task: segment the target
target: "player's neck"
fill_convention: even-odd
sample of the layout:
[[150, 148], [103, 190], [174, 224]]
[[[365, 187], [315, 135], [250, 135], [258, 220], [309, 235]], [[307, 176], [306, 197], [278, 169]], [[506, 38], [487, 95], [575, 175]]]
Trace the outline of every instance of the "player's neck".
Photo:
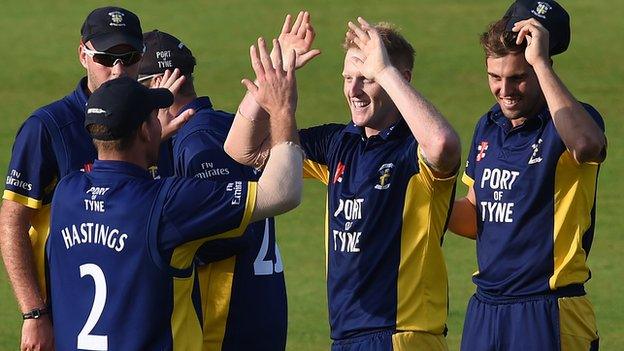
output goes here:
[[130, 150], [121, 152], [112, 150], [105, 151], [98, 151], [98, 159], [106, 161], [121, 161], [134, 164], [146, 170], [153, 164], [146, 155]]
[[389, 114], [379, 122], [373, 125], [369, 125], [365, 126], [364, 130], [367, 138], [378, 134], [382, 131], [388, 128], [393, 125], [399, 121], [401, 117], [400, 113], [396, 110]]
[[178, 115], [181, 111], [182, 113], [181, 109], [190, 103], [194, 101], [197, 97], [198, 96], [194, 93], [191, 95], [183, 96], [179, 94], [175, 96], [174, 102], [170, 109], [176, 113], [174, 114]]

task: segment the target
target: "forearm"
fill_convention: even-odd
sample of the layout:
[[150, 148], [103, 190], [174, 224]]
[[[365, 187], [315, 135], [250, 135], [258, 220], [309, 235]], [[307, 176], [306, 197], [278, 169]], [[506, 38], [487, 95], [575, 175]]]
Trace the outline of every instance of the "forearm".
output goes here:
[[295, 112], [294, 109], [289, 108], [285, 108], [277, 112], [275, 116], [271, 116], [272, 120], [270, 122], [270, 133], [271, 147], [285, 143], [290, 143], [299, 144], [299, 137], [296, 124], [296, 121], [294, 117]]
[[247, 93], [240, 105], [224, 145], [224, 149], [228, 155], [239, 163], [260, 169], [264, 166], [271, 146], [269, 135], [269, 122], [268, 115], [255, 101], [252, 95]]
[[298, 206], [301, 200], [303, 158], [303, 154], [300, 147], [293, 143], [288, 143], [284, 142], [273, 147], [262, 175], [258, 181], [256, 201], [256, 205], [252, 217], [252, 222], [266, 218], [275, 216], [293, 209]]
[[418, 92], [401, 74], [396, 68], [391, 66], [383, 70], [376, 79], [388, 94], [409, 126], [430, 166], [441, 175], [450, 175], [456, 171], [459, 163], [460, 155], [460, 143], [458, 135], [437, 109]]
[[555, 126], [562, 140], [568, 149], [579, 163], [590, 162], [599, 162], [603, 160], [605, 155], [606, 139], [602, 131], [583, 106], [574, 97], [555, 73], [549, 61], [540, 64], [536, 64], [534, 68], [551, 114]]
[[476, 210], [474, 205], [466, 198], [462, 198], [455, 201], [454, 202], [448, 225], [449, 230], [458, 235], [472, 239], [476, 239], [477, 232], [476, 219]]
[[28, 232], [30, 225], [30, 219], [34, 210], [16, 202], [8, 200], [4, 200], [0, 213], [0, 248], [7, 273], [11, 282], [17, 301], [22, 312], [26, 312], [44, 306], [44, 298], [41, 294], [37, 281], [32, 247]]

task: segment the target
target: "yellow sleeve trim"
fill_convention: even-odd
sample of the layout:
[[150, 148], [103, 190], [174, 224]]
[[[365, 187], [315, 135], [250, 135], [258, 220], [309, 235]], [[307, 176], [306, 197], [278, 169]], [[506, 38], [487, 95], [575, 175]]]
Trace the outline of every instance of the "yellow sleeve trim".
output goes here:
[[238, 227], [228, 231], [219, 234], [201, 238], [184, 244], [175, 249], [172, 255], [170, 265], [175, 268], [180, 269], [185, 269], [190, 266], [197, 251], [202, 244], [208, 241], [238, 237], [244, 233], [250, 221], [256, 205], [257, 186], [257, 182], [248, 182], [248, 189], [244, 215]]
[[243, 231], [239, 235], [245, 230], [250, 221], [256, 205], [257, 187], [258, 182], [248, 182], [248, 193], [245, 212], [239, 228], [243, 227]]
[[8, 190], [4, 190], [3, 199], [12, 201], [17, 202], [23, 205], [33, 209], [38, 209], [42, 207], [42, 201], [31, 198]]
[[564, 154], [568, 154], [568, 158], [569, 156], [573, 161], [574, 159], [574, 164], [576, 167], [577, 168], [581, 168], [585, 166], [598, 166], [605, 162], [606, 160], [606, 159], [598, 162], [594, 161], [590, 161], [582, 163], [578, 163], [574, 157], [572, 153], [569, 149], [564, 150]]
[[468, 186], [468, 187], [472, 187], [474, 185], [474, 181], [471, 177], [466, 174], [468, 173], [464, 173], [462, 177], [462, 182]]
[[438, 177], [437, 177], [433, 174], [433, 170], [431, 168], [427, 163], [422, 153], [422, 151], [419, 144], [417, 149], [417, 153], [418, 161], [420, 168], [425, 170], [429, 178], [434, 182], [445, 182], [454, 181], [457, 177], [457, 172], [447, 177], [442, 178]]

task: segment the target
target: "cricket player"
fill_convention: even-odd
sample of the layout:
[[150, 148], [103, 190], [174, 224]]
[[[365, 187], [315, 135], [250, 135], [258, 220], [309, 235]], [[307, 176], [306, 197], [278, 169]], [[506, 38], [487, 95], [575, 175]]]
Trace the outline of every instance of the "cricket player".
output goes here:
[[[197, 268], [203, 316], [203, 350], [225, 351], [234, 350], [262, 350], [273, 351], [284, 350], [286, 346], [287, 318], [286, 292], [282, 262], [275, 236], [275, 223], [273, 217], [249, 225], [243, 235], [236, 238], [208, 241], [200, 247], [197, 257], [199, 264]], [[193, 75], [196, 61], [190, 49], [177, 38], [167, 33], [156, 30], [144, 34], [146, 50], [139, 67], [139, 81], [148, 86], [157, 85], [166, 69], [178, 68], [187, 79], [175, 96], [171, 110], [181, 113], [192, 108], [196, 114], [172, 139], [172, 164], [176, 176], [187, 177], [223, 182], [238, 180], [257, 181], [261, 174], [251, 167], [243, 166], [230, 158], [223, 150], [223, 144], [235, 115], [214, 109], [208, 96], [198, 97], [195, 90]], [[167, 162], [161, 158], [159, 162], [159, 172]]]
[[554, 71], [552, 56], [566, 51], [570, 40], [569, 14], [555, 1], [517, 0], [502, 19], [492, 24], [480, 39], [485, 52], [488, 83], [497, 103], [477, 121], [463, 180], [469, 188], [467, 196], [455, 202], [449, 227], [454, 232], [477, 240], [478, 271], [472, 278], [478, 289], [468, 304], [462, 340], [462, 351], [504, 350], [509, 351], [555, 351], [598, 350], [598, 337], [593, 307], [585, 295], [584, 284], [591, 276], [586, 262], [594, 235], [596, 189], [599, 166], [606, 156], [606, 142], [603, 119], [593, 107], [576, 99]]
[[136, 78], [139, 61], [143, 53], [142, 32], [138, 17], [128, 10], [117, 7], [104, 7], [93, 10], [87, 17], [82, 27], [78, 53], [79, 60], [86, 71], [86, 77], [82, 78], [73, 92], [63, 98], [37, 110], [26, 120], [18, 132], [14, 143], [3, 195], [4, 200], [0, 213], [0, 247], [5, 265], [24, 320], [22, 329], [21, 350], [35, 349], [50, 350], [53, 343], [52, 328], [47, 315], [44, 258], [44, 248], [49, 226], [50, 203], [57, 183], [62, 177], [75, 170], [89, 170], [96, 155], [91, 139], [84, 128], [85, 108], [88, 96], [104, 82], [111, 79], [127, 76]]
[[[410, 83], [413, 66], [414, 49], [397, 31], [384, 24], [373, 26], [358, 17], [359, 24], [350, 23], [344, 46], [346, 52], [343, 70], [344, 94], [351, 113], [351, 121], [346, 124], [331, 124], [299, 130], [299, 138], [307, 156], [304, 168], [305, 175], [323, 181], [328, 190], [326, 245], [328, 298], [332, 345], [334, 351], [353, 350], [447, 350], [445, 337], [447, 310], [447, 276], [441, 246], [453, 195], [460, 150], [459, 138], [447, 121]], [[241, 105], [225, 145], [225, 150], [238, 161], [256, 165], [264, 163], [269, 137], [266, 114], [250, 103]]]
[[[288, 211], [300, 204], [303, 152], [297, 144], [294, 114], [297, 102], [293, 59], [276, 69], [269, 63], [256, 68], [256, 83], [249, 82], [249, 89], [258, 103], [271, 113], [272, 149], [264, 173], [256, 183], [240, 180], [218, 183], [204, 179], [180, 177], [153, 179], [148, 169], [158, 158], [162, 130], [160, 120], [168, 120], [168, 107], [174, 102], [173, 96], [167, 89], [148, 89], [131, 78], [123, 77], [105, 83], [89, 97], [85, 124], [99, 152], [90, 173], [74, 172], [59, 181], [52, 205], [51, 230], [47, 246], [49, 266], [52, 315], [56, 350], [202, 350], [201, 310], [192, 295], [195, 285], [194, 261], [198, 248], [207, 241], [241, 236], [248, 224]], [[270, 54], [261, 48], [260, 55], [265, 57]]]

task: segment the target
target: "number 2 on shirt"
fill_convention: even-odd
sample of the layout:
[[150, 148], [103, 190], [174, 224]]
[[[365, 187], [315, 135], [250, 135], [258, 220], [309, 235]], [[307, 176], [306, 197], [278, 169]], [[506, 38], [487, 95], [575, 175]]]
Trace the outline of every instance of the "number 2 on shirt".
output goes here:
[[87, 275], [91, 276], [93, 278], [95, 285], [95, 294], [93, 304], [88, 317], [82, 329], [77, 337], [77, 348], [83, 350], [108, 351], [108, 339], [107, 335], [90, 335], [91, 332], [97, 323], [104, 309], [107, 295], [107, 289], [106, 280], [103, 272], [100, 267], [95, 264], [90, 263], [79, 266], [81, 278]]

